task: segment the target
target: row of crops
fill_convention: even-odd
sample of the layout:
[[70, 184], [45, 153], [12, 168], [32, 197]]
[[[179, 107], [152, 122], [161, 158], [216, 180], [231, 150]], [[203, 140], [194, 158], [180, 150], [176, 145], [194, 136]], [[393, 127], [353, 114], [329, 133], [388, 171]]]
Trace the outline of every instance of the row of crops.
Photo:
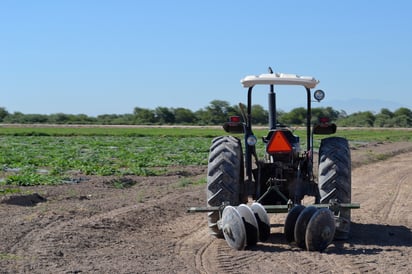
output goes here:
[[[224, 134], [222, 130], [215, 128], [140, 128], [64, 127], [60, 128], [52, 127], [43, 128], [31, 127], [0, 127], [0, 185], [21, 185], [58, 184], [64, 182], [70, 182], [73, 178], [73, 174], [96, 175], [102, 176], [115, 175], [121, 176], [125, 175], [154, 176], [167, 173], [169, 166], [206, 165], [210, 142], [213, 137]], [[338, 133], [353, 141], [412, 141], [412, 131], [397, 130], [346, 130]], [[268, 132], [264, 129], [260, 129], [255, 132], [258, 137], [263, 136]], [[300, 140], [305, 140], [303, 130], [297, 130], [296, 134], [302, 136]], [[318, 142], [316, 138], [315, 147]]]

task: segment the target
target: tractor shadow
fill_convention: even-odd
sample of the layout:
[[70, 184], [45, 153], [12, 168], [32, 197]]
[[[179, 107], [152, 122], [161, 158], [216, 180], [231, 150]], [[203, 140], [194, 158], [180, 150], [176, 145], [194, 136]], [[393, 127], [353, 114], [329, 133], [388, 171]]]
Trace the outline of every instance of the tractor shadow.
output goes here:
[[258, 242], [256, 246], [251, 247], [247, 247], [248, 250], [258, 251], [265, 252], [289, 252], [295, 250], [300, 250], [300, 249], [292, 244], [289, 244], [286, 239], [283, 233], [271, 233], [270, 237], [264, 242]]
[[[405, 226], [401, 226], [380, 224], [371, 224], [351, 223], [351, 235], [348, 240], [340, 241], [334, 241], [328, 249], [328, 253], [345, 254], [357, 255], [362, 254], [370, 255], [377, 254], [390, 247], [412, 247], [412, 233], [411, 229]], [[347, 248], [348, 243], [350, 248]]]
[[[373, 255], [378, 254], [391, 247], [395, 249], [398, 247], [412, 247], [412, 232], [410, 228], [404, 226], [400, 226], [379, 224], [370, 224], [352, 223], [351, 228], [352, 233], [348, 240], [334, 240], [332, 244], [322, 253], [344, 255]], [[298, 251], [305, 252], [305, 250], [299, 248], [293, 243], [288, 243], [283, 233], [276, 232], [278, 233], [272, 233], [267, 241], [263, 242], [258, 242], [256, 246], [247, 248], [248, 250], [252, 250], [266, 252], [283, 252]]]

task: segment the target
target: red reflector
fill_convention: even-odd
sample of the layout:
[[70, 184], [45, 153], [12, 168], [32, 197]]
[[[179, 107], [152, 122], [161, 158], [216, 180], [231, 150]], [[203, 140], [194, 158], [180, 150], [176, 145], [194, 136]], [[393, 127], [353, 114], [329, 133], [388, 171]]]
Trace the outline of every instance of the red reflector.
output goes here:
[[329, 123], [329, 118], [327, 117], [322, 117], [318, 120], [320, 120], [320, 123]]
[[270, 141], [266, 149], [268, 153], [288, 153], [292, 151], [292, 148], [289, 142], [282, 131], [276, 131], [272, 136]]
[[240, 122], [240, 116], [231, 116], [230, 118], [230, 122]]

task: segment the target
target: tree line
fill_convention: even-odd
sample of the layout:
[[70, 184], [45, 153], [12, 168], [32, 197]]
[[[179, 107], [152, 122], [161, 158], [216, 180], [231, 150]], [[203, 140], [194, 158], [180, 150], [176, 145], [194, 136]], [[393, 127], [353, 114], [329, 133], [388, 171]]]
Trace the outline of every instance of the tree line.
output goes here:
[[[166, 125], [170, 124], [185, 125], [219, 125], [227, 121], [230, 116], [241, 115], [240, 107], [237, 105], [230, 105], [227, 101], [213, 100], [205, 107], [196, 111], [185, 108], [178, 108], [158, 107], [154, 109], [135, 107], [133, 113], [125, 114], [105, 114], [94, 117], [83, 114], [66, 114], [62, 113], [48, 114], [24, 114], [20, 112], [9, 113], [6, 108], [0, 106], [0, 123], [41, 124], [90, 124], [113, 125]], [[339, 126], [348, 127], [412, 127], [412, 111], [408, 108], [400, 108], [392, 112], [388, 109], [384, 108], [377, 114], [370, 111], [364, 111], [348, 114], [342, 110], [338, 111], [330, 107], [312, 108], [312, 123], [314, 123], [321, 117], [328, 117]], [[289, 112], [277, 111], [277, 119], [281, 124], [298, 126], [306, 124], [306, 109], [302, 107], [293, 109]], [[252, 105], [252, 122], [255, 124], [268, 125], [268, 111], [264, 109], [261, 105]]]

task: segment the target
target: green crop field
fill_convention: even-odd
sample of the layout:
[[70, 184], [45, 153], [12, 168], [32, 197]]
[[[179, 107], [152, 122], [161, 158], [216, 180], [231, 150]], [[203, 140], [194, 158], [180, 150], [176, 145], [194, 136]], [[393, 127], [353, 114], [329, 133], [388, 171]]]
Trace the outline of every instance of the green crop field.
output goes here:
[[[73, 181], [73, 174], [97, 175], [104, 176], [113, 175], [117, 176], [128, 175], [151, 176], [165, 174], [170, 166], [206, 165], [210, 143], [214, 136], [225, 135], [224, 131], [218, 128], [210, 128], [140, 127], [0, 127], [0, 185], [23, 185], [56, 184]], [[340, 131], [338, 135], [345, 137], [354, 142], [389, 141], [412, 141], [412, 132], [407, 130], [394, 130], [354, 129]], [[306, 148], [305, 142], [306, 138], [303, 129], [294, 132], [301, 137], [301, 147]], [[267, 130], [259, 129], [254, 132], [259, 138], [267, 134]], [[316, 137], [313, 145], [318, 146], [320, 137]], [[259, 153], [263, 153], [262, 147]]]

